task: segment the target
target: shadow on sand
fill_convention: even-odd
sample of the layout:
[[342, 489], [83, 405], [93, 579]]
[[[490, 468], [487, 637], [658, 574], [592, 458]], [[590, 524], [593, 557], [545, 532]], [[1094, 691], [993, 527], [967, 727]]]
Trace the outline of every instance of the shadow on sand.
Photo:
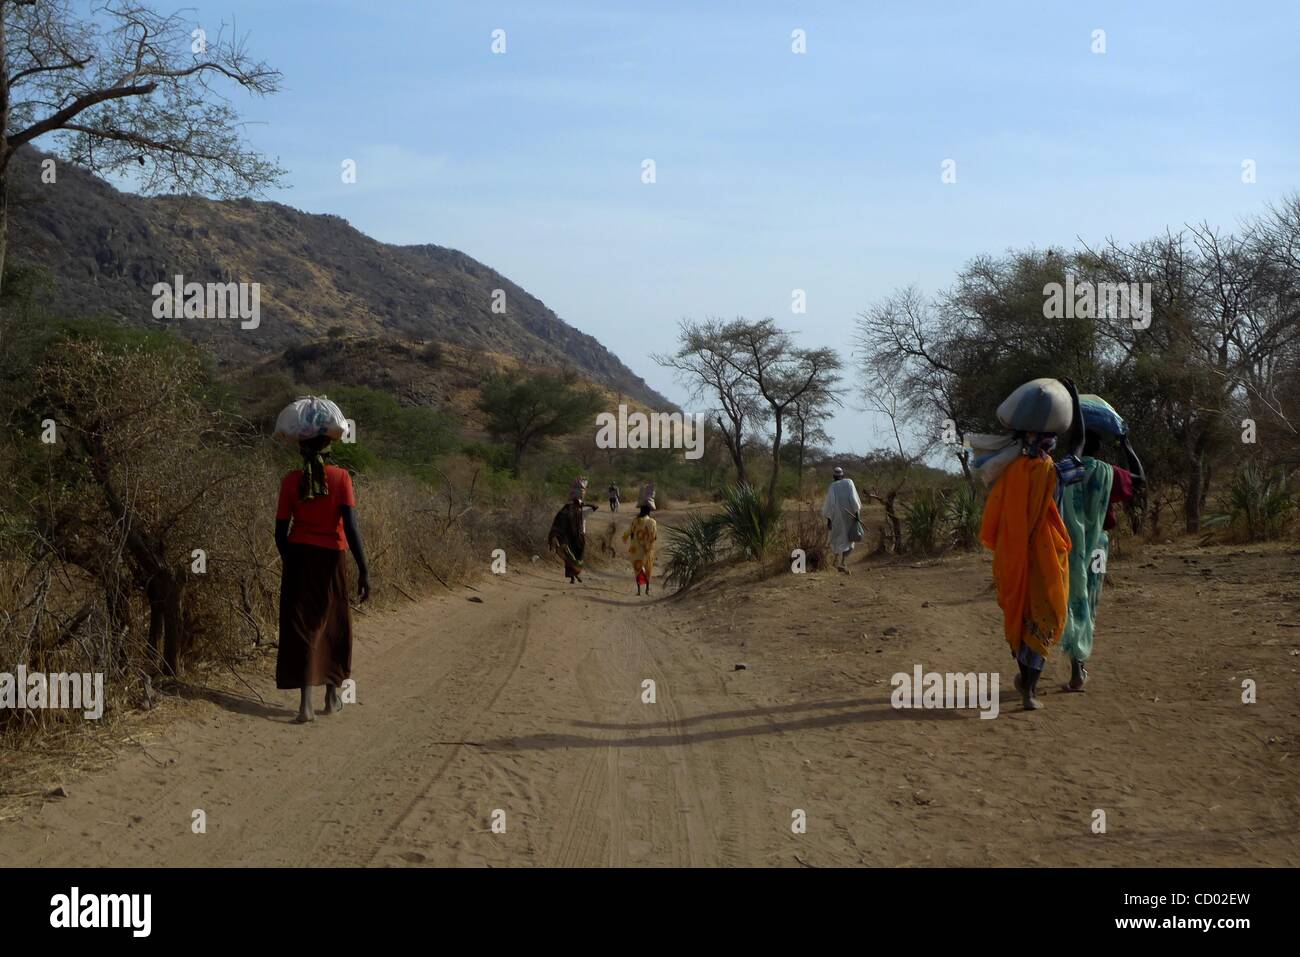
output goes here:
[[205, 700], [233, 713], [269, 719], [282, 718], [292, 719], [297, 715], [296, 711], [249, 697], [215, 689], [190, 685], [176, 687], [176, 693], [181, 697], [188, 700]]
[[[459, 742], [492, 750], [528, 751], [571, 748], [650, 747], [673, 747], [714, 741], [886, 721], [980, 720], [978, 710], [924, 709], [894, 709], [887, 698], [876, 699], [851, 699], [729, 711], [686, 717], [676, 721], [641, 724], [605, 724], [581, 721], [570, 722], [575, 727], [622, 732], [661, 729], [671, 730], [625, 737], [594, 736], [560, 733], [547, 733], [477, 742]], [[716, 728], [691, 732], [682, 729], [709, 722], [757, 718], [759, 722], [732, 728]], [[838, 713], [788, 717], [802, 712], [833, 709]], [[999, 699], [999, 709], [1003, 700], [1017, 700], [1015, 695]]]

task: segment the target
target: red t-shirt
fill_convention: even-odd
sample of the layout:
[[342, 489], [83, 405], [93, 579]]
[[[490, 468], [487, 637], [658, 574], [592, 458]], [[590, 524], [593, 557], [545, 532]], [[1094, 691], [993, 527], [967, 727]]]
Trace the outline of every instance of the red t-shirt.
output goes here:
[[296, 470], [283, 477], [279, 493], [276, 516], [277, 521], [292, 519], [289, 542], [341, 550], [349, 549], [343, 529], [341, 507], [356, 506], [351, 476], [344, 468], [326, 464], [325, 476], [329, 495], [305, 501], [299, 501], [299, 490], [303, 475], [302, 470]]

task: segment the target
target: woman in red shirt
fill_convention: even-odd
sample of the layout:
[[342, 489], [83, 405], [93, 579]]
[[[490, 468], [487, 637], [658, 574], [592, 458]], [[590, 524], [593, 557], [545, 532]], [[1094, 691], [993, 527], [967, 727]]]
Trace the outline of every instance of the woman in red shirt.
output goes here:
[[324, 436], [298, 443], [305, 464], [282, 478], [277, 508], [275, 538], [282, 561], [276, 688], [301, 690], [298, 724], [315, 720], [310, 698], [311, 687], [326, 685], [325, 712], [336, 713], [343, 709], [337, 688], [351, 676], [352, 635], [345, 553], [351, 550], [358, 567], [358, 600], [365, 603], [370, 593], [367, 564], [355, 513], [355, 498], [350, 474], [344, 469], [324, 463], [331, 442]]

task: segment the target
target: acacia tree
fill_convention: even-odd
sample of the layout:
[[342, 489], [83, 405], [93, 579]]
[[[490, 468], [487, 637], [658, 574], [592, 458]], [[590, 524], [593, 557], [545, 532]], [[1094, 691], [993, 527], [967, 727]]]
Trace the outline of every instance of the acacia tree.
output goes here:
[[751, 322], [741, 318], [725, 324], [722, 329], [723, 340], [730, 345], [728, 361], [736, 372], [751, 384], [765, 403], [772, 422], [772, 464], [767, 493], [768, 508], [775, 504], [781, 463], [781, 449], [786, 415], [795, 403], [806, 397], [820, 395], [835, 398], [841, 393], [837, 386], [841, 362], [832, 349], [803, 349], [795, 346], [789, 334], [779, 328], [771, 318]]
[[743, 454], [749, 434], [766, 419], [767, 411], [751, 380], [742, 370], [745, 359], [738, 342], [725, 334], [728, 323], [711, 318], [701, 322], [683, 321], [679, 327], [679, 350], [674, 354], [652, 356], [659, 365], [674, 370], [678, 378], [689, 390], [693, 400], [710, 402], [721, 437], [731, 457], [739, 484], [749, 483]]
[[602, 401], [594, 390], [581, 387], [573, 373], [522, 375], [511, 371], [489, 377], [481, 386], [478, 407], [487, 417], [486, 428], [491, 436], [509, 442], [512, 452], [512, 474], [518, 478], [525, 453], [541, 446], [550, 438], [570, 434], [584, 424], [590, 424]]
[[211, 37], [176, 15], [161, 15], [137, 0], [108, 0], [85, 14], [74, 11], [69, 0], [0, 0], [0, 277], [6, 252], [8, 172], [15, 151], [38, 140], [46, 141], [56, 154], [101, 175], [131, 169], [144, 193], [172, 189], [229, 196], [258, 191], [275, 182], [284, 171], [246, 146], [239, 116], [219, 88], [233, 85], [257, 96], [277, 92], [282, 74], [250, 56], [243, 38], [226, 35], [224, 27]]

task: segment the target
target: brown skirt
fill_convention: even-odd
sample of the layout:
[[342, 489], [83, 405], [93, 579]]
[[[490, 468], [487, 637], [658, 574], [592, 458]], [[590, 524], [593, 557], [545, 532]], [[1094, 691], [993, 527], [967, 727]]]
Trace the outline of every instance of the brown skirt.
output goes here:
[[279, 690], [326, 685], [339, 685], [351, 675], [352, 627], [348, 600], [347, 551], [300, 544], [289, 544], [283, 561], [279, 614], [279, 641], [276, 670], [276, 685]]

